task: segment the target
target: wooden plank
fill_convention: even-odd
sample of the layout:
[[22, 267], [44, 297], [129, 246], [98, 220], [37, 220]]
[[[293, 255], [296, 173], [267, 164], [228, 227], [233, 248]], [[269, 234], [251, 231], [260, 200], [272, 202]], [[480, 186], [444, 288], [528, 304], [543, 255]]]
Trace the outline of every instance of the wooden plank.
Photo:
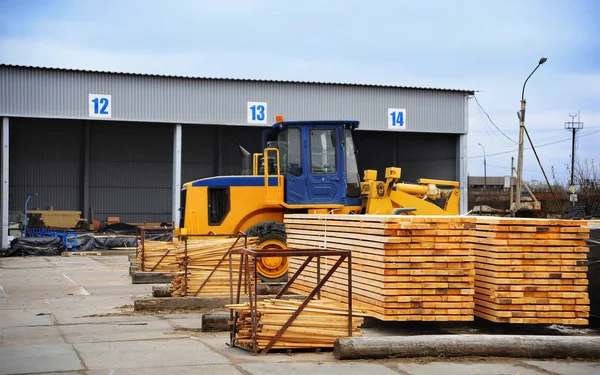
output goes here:
[[537, 252], [526, 253], [517, 251], [503, 252], [495, 252], [488, 249], [478, 250], [480, 249], [474, 249], [474, 255], [482, 257], [490, 258], [495, 259], [533, 259], [531, 260], [540, 259], [562, 259], [583, 260], [587, 260], [587, 254], [582, 252], [578, 253], [562, 253], [558, 252], [554, 253]]
[[588, 259], [564, 259], [560, 258], [556, 259], [547, 258], [537, 259], [506, 259], [490, 258], [481, 253], [475, 255], [476, 263], [482, 264], [495, 265], [499, 267], [510, 266], [547, 266], [570, 267], [583, 267], [588, 265]]

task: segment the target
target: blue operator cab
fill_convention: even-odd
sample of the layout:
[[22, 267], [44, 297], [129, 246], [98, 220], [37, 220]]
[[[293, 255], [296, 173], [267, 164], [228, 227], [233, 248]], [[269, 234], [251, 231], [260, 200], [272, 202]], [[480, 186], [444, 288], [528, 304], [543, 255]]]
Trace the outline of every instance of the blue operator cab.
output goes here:
[[329, 204], [349, 206], [361, 206], [360, 176], [357, 165], [356, 153], [352, 133], [359, 125], [359, 121], [283, 121], [275, 124], [270, 128], [264, 131], [262, 137], [263, 149], [270, 147], [279, 149], [281, 173], [284, 177], [285, 190], [284, 195], [284, 201], [289, 205], [325, 205]]

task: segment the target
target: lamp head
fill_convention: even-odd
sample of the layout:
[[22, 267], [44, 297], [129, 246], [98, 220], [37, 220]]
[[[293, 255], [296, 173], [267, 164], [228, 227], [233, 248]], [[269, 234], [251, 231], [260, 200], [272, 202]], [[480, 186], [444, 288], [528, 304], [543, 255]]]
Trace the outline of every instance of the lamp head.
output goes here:
[[545, 57], [541, 57], [543, 58], [540, 58], [538, 65], [539, 63], [539, 65], [544, 64], [547, 60], [547, 58]]

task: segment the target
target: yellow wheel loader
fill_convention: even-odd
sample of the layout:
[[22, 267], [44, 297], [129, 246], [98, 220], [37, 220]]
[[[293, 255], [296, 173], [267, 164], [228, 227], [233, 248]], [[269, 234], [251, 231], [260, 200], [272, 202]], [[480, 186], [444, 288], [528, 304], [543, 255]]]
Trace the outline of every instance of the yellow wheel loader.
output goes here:
[[[406, 215], [459, 215], [459, 183], [454, 181], [420, 179], [417, 184], [400, 183], [401, 169], [392, 167], [386, 169], [384, 181], [377, 181], [377, 170], [366, 170], [361, 183], [352, 133], [359, 125], [358, 121], [284, 121], [278, 117], [277, 122], [262, 133], [263, 153], [254, 154], [252, 160], [248, 153], [245, 169], [250, 173], [244, 175], [211, 177], [188, 182], [183, 185], [181, 196], [181, 219], [179, 229], [182, 234], [202, 234], [212, 232], [219, 234], [243, 232], [260, 237], [259, 248], [286, 248], [286, 238], [283, 217], [284, 213], [308, 213]], [[287, 258], [263, 258], [257, 266], [262, 278], [273, 279], [286, 275], [288, 266]]]

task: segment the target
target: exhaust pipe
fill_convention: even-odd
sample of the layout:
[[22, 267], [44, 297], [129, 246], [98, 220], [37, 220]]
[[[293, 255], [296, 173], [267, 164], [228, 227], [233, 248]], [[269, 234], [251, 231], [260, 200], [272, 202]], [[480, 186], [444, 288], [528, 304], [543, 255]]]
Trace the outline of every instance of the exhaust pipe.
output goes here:
[[240, 151], [242, 162], [242, 175], [251, 175], [252, 173], [252, 158], [250, 153], [244, 148], [240, 145], [238, 145]]

